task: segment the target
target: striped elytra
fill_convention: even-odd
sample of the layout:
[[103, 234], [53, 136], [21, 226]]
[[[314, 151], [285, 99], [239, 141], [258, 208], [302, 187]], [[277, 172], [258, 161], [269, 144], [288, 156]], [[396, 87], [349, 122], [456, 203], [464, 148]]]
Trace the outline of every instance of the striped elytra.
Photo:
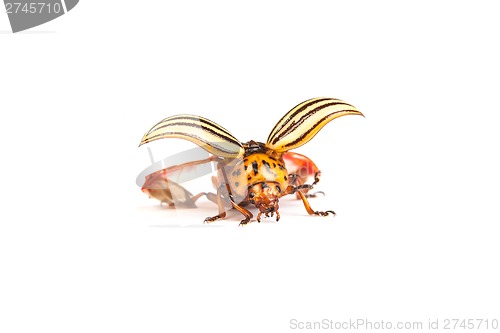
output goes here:
[[291, 150], [303, 145], [312, 139], [326, 124], [332, 120], [345, 115], [363, 115], [355, 107], [341, 100], [332, 98], [314, 98], [299, 104], [282, 117], [279, 122], [275, 125], [268, 138], [266, 146], [270, 149], [280, 152]]
[[182, 138], [193, 142], [199, 146], [205, 149], [210, 153], [217, 156], [229, 158], [235, 158], [242, 154], [243, 148], [241, 144], [231, 133], [221, 126], [205, 118], [192, 115], [178, 115], [164, 119], [151, 128], [144, 136], [140, 145], [163, 138]]

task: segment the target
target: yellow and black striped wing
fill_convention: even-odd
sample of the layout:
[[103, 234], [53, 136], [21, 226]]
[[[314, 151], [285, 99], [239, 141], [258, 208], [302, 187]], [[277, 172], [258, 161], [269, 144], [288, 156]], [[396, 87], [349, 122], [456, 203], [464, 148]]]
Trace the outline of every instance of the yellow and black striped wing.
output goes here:
[[162, 120], [151, 128], [144, 136], [141, 141], [140, 145], [163, 138], [179, 138], [191, 141], [216, 156], [228, 158], [234, 158], [243, 155], [244, 149], [239, 141], [227, 130], [214, 122], [199, 116], [191, 115], [177, 115]]
[[339, 117], [347, 115], [364, 115], [353, 106], [341, 100], [332, 98], [314, 98], [301, 103], [294, 107], [286, 114], [281, 119], [274, 127], [269, 136], [266, 145], [267, 148], [280, 152], [285, 152], [303, 145], [312, 139], [328, 122]]

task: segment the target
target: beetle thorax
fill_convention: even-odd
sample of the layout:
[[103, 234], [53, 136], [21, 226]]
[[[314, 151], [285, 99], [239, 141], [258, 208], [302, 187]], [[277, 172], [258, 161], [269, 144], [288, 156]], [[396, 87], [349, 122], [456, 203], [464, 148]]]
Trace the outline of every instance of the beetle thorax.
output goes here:
[[248, 192], [251, 187], [256, 184], [270, 182], [279, 183], [279, 190], [285, 190], [288, 185], [288, 174], [284, 164], [284, 161], [270, 156], [264, 153], [254, 153], [247, 155], [244, 159], [237, 162], [233, 165], [228, 166], [227, 175], [229, 184], [233, 195], [241, 199], [248, 199]]

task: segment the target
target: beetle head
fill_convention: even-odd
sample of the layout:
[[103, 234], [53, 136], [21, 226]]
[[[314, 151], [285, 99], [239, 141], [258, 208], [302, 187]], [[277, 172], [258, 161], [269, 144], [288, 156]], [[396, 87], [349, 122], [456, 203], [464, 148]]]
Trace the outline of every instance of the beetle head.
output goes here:
[[282, 190], [279, 184], [275, 182], [262, 182], [253, 185], [249, 187], [248, 192], [248, 200], [253, 204], [259, 209], [261, 213], [267, 214], [271, 214], [271, 216], [276, 212], [278, 212], [279, 206], [279, 199], [281, 195]]

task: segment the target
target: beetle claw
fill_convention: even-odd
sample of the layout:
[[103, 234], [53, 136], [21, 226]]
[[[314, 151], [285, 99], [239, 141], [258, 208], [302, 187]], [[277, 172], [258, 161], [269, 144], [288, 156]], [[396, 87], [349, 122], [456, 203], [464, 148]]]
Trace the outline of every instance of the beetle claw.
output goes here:
[[305, 194], [306, 198], [314, 198], [318, 196], [318, 194], [320, 194], [324, 196], [325, 196], [325, 193], [322, 191], [318, 191], [313, 193], [307, 194]]
[[212, 217], [208, 217], [204, 219], [203, 223], [209, 223], [214, 221], [216, 220]]
[[213, 222], [222, 218], [225, 217], [226, 214], [225, 213], [223, 214], [219, 214], [215, 216], [211, 217], [208, 217], [204, 219], [204, 223], [208, 223]]
[[330, 213], [333, 217], [334, 216], [337, 214], [334, 211], [330, 210], [326, 211], [316, 211], [315, 210], [314, 215], [323, 216], [328, 216]]
[[248, 218], [245, 219], [240, 221], [239, 226], [243, 226], [249, 223], [250, 221], [250, 219]]

